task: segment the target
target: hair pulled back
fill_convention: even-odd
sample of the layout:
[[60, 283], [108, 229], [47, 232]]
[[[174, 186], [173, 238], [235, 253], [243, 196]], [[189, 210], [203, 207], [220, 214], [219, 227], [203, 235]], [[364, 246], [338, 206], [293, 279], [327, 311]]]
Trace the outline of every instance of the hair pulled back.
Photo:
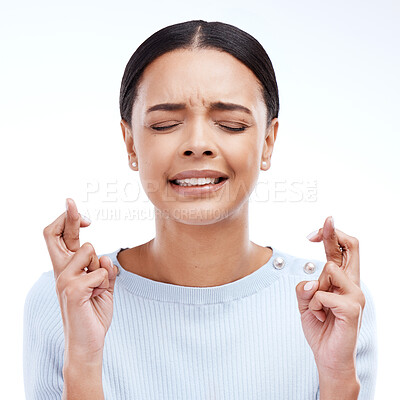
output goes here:
[[146, 67], [158, 57], [168, 52], [178, 49], [215, 49], [224, 51], [230, 54], [247, 66], [255, 74], [262, 86], [263, 96], [267, 109], [267, 127], [274, 117], [278, 117], [279, 109], [279, 99], [277, 83], [271, 60], [262, 46], [254, 37], [242, 30], [232, 25], [220, 22], [208, 22], [201, 20], [194, 20], [175, 24], [161, 29], [153, 34], [140, 45], [131, 57], [126, 66], [121, 84], [120, 95], [120, 110], [121, 118], [131, 125], [132, 111], [141, 77]]

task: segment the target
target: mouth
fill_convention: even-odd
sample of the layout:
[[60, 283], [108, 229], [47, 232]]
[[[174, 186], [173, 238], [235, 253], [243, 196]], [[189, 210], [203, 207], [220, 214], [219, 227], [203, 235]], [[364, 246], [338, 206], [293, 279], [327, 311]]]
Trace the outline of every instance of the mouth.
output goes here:
[[178, 180], [168, 180], [173, 189], [180, 194], [187, 195], [198, 195], [213, 192], [220, 189], [226, 182], [229, 178], [221, 177], [216, 178], [194, 178]]
[[229, 178], [219, 177], [217, 178], [194, 178], [186, 179], [178, 180], [180, 179], [170, 180], [169, 182], [174, 185], [183, 187], [187, 187], [213, 185], [217, 185], [223, 181], [227, 180]]

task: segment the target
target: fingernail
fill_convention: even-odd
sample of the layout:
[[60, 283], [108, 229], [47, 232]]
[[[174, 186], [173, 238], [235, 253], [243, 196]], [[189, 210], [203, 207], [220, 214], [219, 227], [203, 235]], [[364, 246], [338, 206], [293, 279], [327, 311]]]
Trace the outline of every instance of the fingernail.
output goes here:
[[332, 228], [335, 229], [334, 222], [334, 220], [332, 216], [330, 218], [331, 220]]
[[304, 286], [304, 290], [307, 291], [311, 290], [314, 287], [315, 281], [311, 281], [307, 282]]
[[67, 198], [65, 203], [66, 209], [66, 211], [68, 211], [69, 203], [68, 205], [68, 200]]
[[90, 217], [89, 219], [87, 216], [81, 214], [81, 216], [86, 222], [91, 223]]
[[309, 240], [312, 239], [318, 235], [319, 230], [315, 230], [317, 231], [314, 231], [307, 236], [307, 240], [308, 238]]
[[109, 257], [109, 262], [112, 268], [114, 267], [113, 262], [109, 256], [108, 259]]
[[325, 321], [318, 316], [315, 317], [321, 322], [323, 322]]

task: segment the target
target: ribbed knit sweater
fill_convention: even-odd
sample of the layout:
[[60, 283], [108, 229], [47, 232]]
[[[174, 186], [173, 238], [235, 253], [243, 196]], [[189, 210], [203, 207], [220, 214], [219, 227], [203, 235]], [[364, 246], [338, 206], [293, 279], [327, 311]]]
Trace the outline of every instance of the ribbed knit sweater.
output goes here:
[[[116, 257], [121, 248], [108, 254], [120, 270], [115, 283], [113, 320], [106, 336], [103, 357], [103, 388], [106, 400], [267, 400], [304, 400], [319, 399], [318, 373], [313, 354], [304, 336], [294, 287], [301, 281], [317, 279], [326, 263], [318, 260], [298, 258], [274, 248], [270, 260], [254, 272], [234, 282], [214, 287], [191, 287], [169, 284], [148, 279], [123, 269]], [[64, 340], [62, 319], [55, 287], [53, 270], [42, 274], [26, 296], [24, 314], [24, 346], [23, 351], [25, 392], [27, 400], [62, 399]], [[366, 299], [362, 322], [357, 344], [357, 374], [361, 384], [360, 400], [373, 399], [377, 372], [377, 344], [375, 307], [369, 290], [361, 280], [361, 287]], [[316, 267], [314, 274], [305, 272], [304, 265], [311, 261]], [[283, 258], [285, 264], [279, 269], [276, 260], [277, 256]]]

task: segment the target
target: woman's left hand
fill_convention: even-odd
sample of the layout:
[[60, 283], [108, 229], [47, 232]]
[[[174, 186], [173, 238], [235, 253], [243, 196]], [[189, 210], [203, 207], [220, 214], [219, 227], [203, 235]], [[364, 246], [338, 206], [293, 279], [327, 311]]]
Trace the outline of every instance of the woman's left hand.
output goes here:
[[327, 257], [327, 261], [321, 274], [311, 290], [303, 290], [307, 281], [300, 282], [296, 287], [296, 291], [303, 331], [308, 342], [314, 354], [319, 373], [330, 378], [345, 378], [347, 372], [349, 377], [356, 372], [356, 352], [357, 340], [362, 318], [362, 314], [365, 304], [365, 298], [360, 286], [360, 269], [358, 240], [334, 228], [332, 218], [328, 217], [325, 221], [324, 226], [309, 240], [316, 242], [323, 240]]

